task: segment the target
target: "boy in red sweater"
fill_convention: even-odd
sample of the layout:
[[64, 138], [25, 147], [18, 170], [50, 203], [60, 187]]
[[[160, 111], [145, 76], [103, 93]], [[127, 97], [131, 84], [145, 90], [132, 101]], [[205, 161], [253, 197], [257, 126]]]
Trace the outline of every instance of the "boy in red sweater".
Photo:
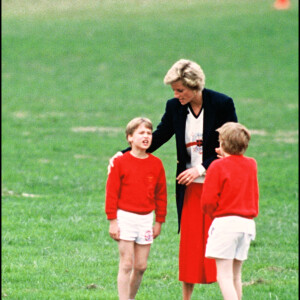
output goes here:
[[[120, 259], [118, 277], [118, 291], [120, 300], [134, 299], [140, 285], [142, 278], [147, 266], [147, 261], [151, 244], [156, 237], [160, 234], [162, 224], [165, 220], [167, 208], [167, 202], [166, 181], [164, 168], [160, 159], [145, 151], [150, 147], [152, 140], [152, 124], [150, 120], [146, 118], [135, 118], [128, 123], [126, 130], [126, 136], [132, 150], [117, 158], [116, 158], [108, 176], [106, 188], [106, 202], [105, 211], [110, 222], [109, 231], [110, 236], [118, 242]], [[153, 227], [153, 212], [155, 209], [155, 223]]]
[[209, 230], [209, 236], [207, 241], [205, 257], [216, 259], [217, 273], [217, 280], [223, 296], [224, 300], [240, 300], [242, 297], [242, 287], [241, 274], [242, 264], [247, 258], [251, 240], [254, 240], [256, 231], [254, 219], [258, 214], [258, 204], [259, 198], [256, 161], [252, 158], [246, 157], [243, 155], [247, 148], [250, 138], [250, 133], [245, 127], [238, 123], [228, 122], [218, 129], [221, 153], [222, 158], [213, 162], [208, 169], [204, 183], [201, 201], [203, 211], [211, 216], [213, 221]]

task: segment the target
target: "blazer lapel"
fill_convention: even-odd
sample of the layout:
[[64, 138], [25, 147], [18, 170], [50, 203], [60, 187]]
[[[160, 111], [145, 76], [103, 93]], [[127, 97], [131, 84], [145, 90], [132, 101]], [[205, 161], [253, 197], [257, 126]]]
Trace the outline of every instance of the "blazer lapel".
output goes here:
[[213, 107], [211, 102], [204, 88], [203, 93], [203, 102], [204, 114], [203, 141], [203, 147], [205, 148], [206, 141], [208, 140], [208, 137], [213, 128], [215, 121], [215, 115]]
[[181, 106], [178, 112], [178, 122], [177, 126], [178, 132], [177, 130], [178, 138], [179, 145], [185, 145], [185, 133], [186, 123], [186, 119], [188, 112], [187, 107], [188, 109], [188, 105], [184, 105], [186, 106]]

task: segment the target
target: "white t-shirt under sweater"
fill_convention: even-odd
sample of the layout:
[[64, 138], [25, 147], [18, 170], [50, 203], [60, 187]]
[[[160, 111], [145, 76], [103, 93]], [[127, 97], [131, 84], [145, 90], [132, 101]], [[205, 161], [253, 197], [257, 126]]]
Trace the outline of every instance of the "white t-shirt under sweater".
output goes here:
[[203, 159], [203, 147], [202, 143], [203, 139], [203, 127], [204, 109], [202, 108], [197, 118], [192, 111], [188, 106], [188, 113], [186, 121], [185, 138], [186, 146], [188, 154], [191, 158], [191, 162], [186, 165], [187, 168], [197, 167], [197, 168], [202, 175], [196, 178], [193, 182], [200, 183], [204, 183], [205, 173], [205, 169], [202, 165]]

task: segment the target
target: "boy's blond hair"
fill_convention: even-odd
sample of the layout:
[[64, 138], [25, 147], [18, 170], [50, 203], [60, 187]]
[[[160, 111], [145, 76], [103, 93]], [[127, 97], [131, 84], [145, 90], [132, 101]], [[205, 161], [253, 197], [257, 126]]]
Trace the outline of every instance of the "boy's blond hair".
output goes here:
[[134, 131], [142, 124], [144, 124], [146, 128], [153, 130], [153, 126], [151, 120], [147, 118], [143, 117], [137, 117], [133, 119], [127, 124], [125, 134], [126, 132], [126, 138], [128, 141], [128, 136], [131, 135], [133, 135]]
[[245, 152], [248, 147], [249, 142], [251, 137], [250, 131], [244, 126], [238, 123], [232, 122], [228, 122], [216, 130], [219, 134], [219, 138], [220, 144], [225, 152], [231, 155], [241, 155]]
[[189, 89], [203, 91], [205, 84], [205, 75], [200, 65], [190, 60], [185, 59], [181, 59], [174, 64], [167, 73], [164, 78], [164, 84], [171, 84], [181, 79], [182, 84]]

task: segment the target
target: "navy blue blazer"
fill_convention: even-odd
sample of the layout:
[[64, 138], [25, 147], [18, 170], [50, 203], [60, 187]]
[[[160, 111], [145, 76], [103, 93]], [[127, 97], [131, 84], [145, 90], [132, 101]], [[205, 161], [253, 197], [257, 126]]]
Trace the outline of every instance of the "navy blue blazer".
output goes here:
[[[203, 134], [203, 166], [207, 169], [213, 160], [217, 159], [215, 148], [219, 147], [217, 128], [221, 127], [225, 122], [237, 122], [237, 116], [232, 98], [220, 93], [205, 88], [202, 92], [203, 98], [204, 119]], [[162, 116], [161, 121], [153, 133], [153, 138], [152, 143], [147, 152], [153, 152], [165, 143], [175, 134], [177, 153], [177, 168], [176, 177], [186, 169], [186, 165], [190, 160], [185, 144], [185, 132], [186, 120], [188, 112], [188, 105], [181, 105], [178, 99], [174, 98], [167, 101], [164, 115]], [[176, 198], [178, 221], [178, 233], [180, 230], [180, 223], [185, 191], [185, 185], [179, 185], [176, 181]]]

